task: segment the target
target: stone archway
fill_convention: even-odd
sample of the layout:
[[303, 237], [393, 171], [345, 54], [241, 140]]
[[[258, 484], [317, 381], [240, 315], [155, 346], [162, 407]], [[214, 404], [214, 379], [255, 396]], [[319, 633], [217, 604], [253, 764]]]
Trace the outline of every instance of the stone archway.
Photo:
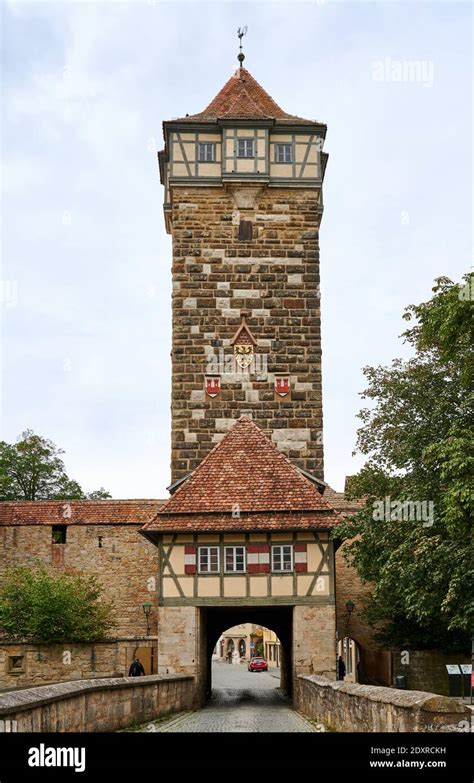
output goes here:
[[354, 638], [346, 636], [343, 639], [339, 640], [337, 654], [343, 658], [346, 671], [344, 679], [347, 682], [360, 682], [361, 678], [360, 663], [361, 665], [361, 651], [360, 646]]
[[138, 658], [142, 664], [144, 668], [146, 675], [156, 674], [156, 659], [155, 650], [153, 646], [137, 646], [133, 654], [133, 659]]
[[289, 606], [269, 607], [241, 606], [235, 607], [208, 607], [200, 609], [201, 647], [199, 671], [198, 676], [202, 701], [210, 697], [212, 688], [212, 652], [218, 639], [227, 629], [243, 623], [251, 623], [273, 630], [279, 639], [281, 646], [281, 675], [280, 686], [291, 699], [293, 689], [292, 662], [292, 654], [293, 634], [292, 630], [293, 618], [293, 607]]

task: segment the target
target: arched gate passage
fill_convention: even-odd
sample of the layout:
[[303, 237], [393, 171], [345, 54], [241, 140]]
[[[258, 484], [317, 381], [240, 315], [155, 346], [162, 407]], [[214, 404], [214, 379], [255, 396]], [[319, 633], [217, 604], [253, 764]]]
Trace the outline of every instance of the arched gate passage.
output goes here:
[[203, 698], [209, 699], [211, 695], [212, 687], [212, 672], [211, 668], [212, 654], [220, 635], [228, 628], [247, 622], [266, 627], [274, 631], [280, 640], [282, 653], [281, 666], [281, 687], [291, 698], [293, 689], [292, 676], [292, 637], [293, 607], [289, 606], [268, 607], [243, 606], [233, 607], [211, 607], [201, 608], [201, 614], [200, 621], [202, 648], [205, 654], [201, 656], [201, 672], [198, 678], [201, 684]]

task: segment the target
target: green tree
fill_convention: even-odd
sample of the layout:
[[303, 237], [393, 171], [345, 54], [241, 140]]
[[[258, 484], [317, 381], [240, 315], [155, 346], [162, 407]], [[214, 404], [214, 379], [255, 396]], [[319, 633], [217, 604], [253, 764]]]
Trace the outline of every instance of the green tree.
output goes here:
[[102, 599], [103, 590], [95, 577], [79, 575], [54, 574], [47, 570], [43, 564], [39, 564], [35, 569], [20, 567], [9, 569], [6, 573], [0, 589], [0, 631], [9, 638], [22, 639], [34, 643], [77, 642], [92, 642], [104, 638], [115, 625], [113, 602], [107, 602]]
[[111, 498], [111, 494], [102, 487], [90, 493], [88, 493], [87, 498], [90, 499], [94, 500], [107, 499]]
[[111, 497], [103, 488], [89, 495], [85, 494], [79, 484], [68, 477], [61, 456], [64, 452], [51, 441], [36, 434], [31, 430], [25, 430], [14, 445], [0, 441], [0, 500], [35, 500], [100, 498]]
[[[363, 370], [369, 385], [361, 396], [372, 403], [358, 414], [364, 425], [358, 430], [357, 449], [368, 458], [365, 467], [349, 481], [348, 496], [366, 500], [363, 510], [337, 526], [333, 536], [350, 542], [345, 547], [347, 557], [363, 581], [372, 583], [373, 588], [364, 613], [369, 622], [378, 624], [380, 641], [389, 645], [405, 645], [414, 647], [467, 648], [474, 617], [474, 585], [472, 531], [474, 452], [472, 373], [473, 302], [462, 293], [472, 288], [472, 276], [468, 276], [466, 286], [455, 285], [449, 278], [438, 278], [429, 302], [407, 307], [403, 318], [412, 323], [403, 336], [415, 352], [409, 360], [395, 359], [390, 367], [368, 367]], [[377, 503], [384, 498], [401, 502], [433, 502], [434, 515], [431, 520], [388, 513], [379, 518]]]

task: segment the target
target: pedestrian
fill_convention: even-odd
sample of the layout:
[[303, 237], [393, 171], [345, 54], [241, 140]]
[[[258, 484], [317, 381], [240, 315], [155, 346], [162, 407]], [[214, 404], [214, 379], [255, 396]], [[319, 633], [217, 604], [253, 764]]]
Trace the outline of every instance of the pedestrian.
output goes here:
[[343, 681], [346, 673], [346, 667], [343, 659], [341, 655], [339, 655], [337, 664], [338, 674], [338, 679]]
[[133, 677], [145, 675], [145, 671], [143, 666], [140, 661], [139, 658], [135, 658], [131, 665], [130, 664], [129, 672], [128, 676], [132, 676]]

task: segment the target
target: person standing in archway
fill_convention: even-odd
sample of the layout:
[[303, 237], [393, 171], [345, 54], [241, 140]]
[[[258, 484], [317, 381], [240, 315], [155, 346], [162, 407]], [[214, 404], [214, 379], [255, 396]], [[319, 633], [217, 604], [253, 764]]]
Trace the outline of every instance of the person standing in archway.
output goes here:
[[339, 655], [337, 669], [338, 667], [338, 680], [344, 680], [344, 679], [346, 672], [346, 667], [343, 659], [341, 655]]
[[145, 671], [143, 666], [140, 661], [139, 658], [135, 658], [130, 666], [129, 671], [129, 676], [135, 677], [136, 676], [141, 676], [145, 675]]

